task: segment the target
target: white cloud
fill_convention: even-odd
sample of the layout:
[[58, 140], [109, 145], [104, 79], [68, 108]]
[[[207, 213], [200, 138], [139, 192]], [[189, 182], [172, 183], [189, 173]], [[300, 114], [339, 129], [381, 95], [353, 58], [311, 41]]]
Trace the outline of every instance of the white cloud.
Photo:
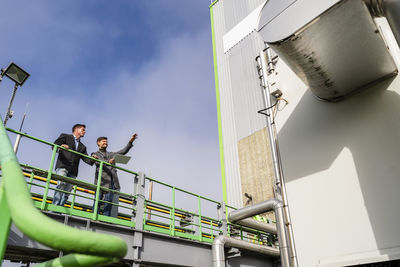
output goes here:
[[[69, 132], [72, 125], [78, 122], [87, 123], [87, 134], [84, 140], [89, 152], [96, 150], [95, 140], [97, 136], [104, 135], [109, 136], [110, 150], [117, 150], [123, 146], [133, 132], [138, 132], [140, 137], [132, 151], [133, 161], [129, 164], [129, 168], [151, 173], [152, 177], [194, 192], [217, 200], [221, 199], [221, 182], [220, 178], [215, 95], [214, 90], [210, 35], [207, 28], [202, 31], [173, 37], [160, 43], [156, 54], [149, 57], [148, 62], [136, 69], [122, 68], [107, 74], [106, 82], [97, 88], [90, 88], [90, 97], [86, 98], [86, 93], [75, 90], [73, 95], [60, 91], [55, 84], [53, 90], [48, 90], [45, 94], [22, 88], [18, 94], [15, 110], [24, 110], [24, 104], [29, 100], [30, 106], [25, 128], [30, 134], [52, 142], [60, 132]], [[93, 177], [93, 168], [81, 166], [81, 177]], [[9, 123], [13, 128], [18, 128], [19, 116]], [[125, 182], [126, 187], [130, 188], [129, 182]], [[36, 156], [36, 160], [43, 158]], [[133, 54], [141, 51], [132, 51]], [[44, 155], [44, 159], [49, 157]]]
[[[17, 6], [25, 6], [19, 13], [15, 25], [3, 28], [0, 49], [6, 51], [0, 59], [1, 68], [12, 60], [31, 73], [31, 77], [18, 91], [14, 106], [17, 115], [9, 121], [8, 127], [18, 129], [27, 101], [29, 108], [24, 130], [33, 136], [52, 142], [62, 132], [70, 132], [72, 125], [79, 122], [87, 124], [87, 134], [83, 139], [89, 153], [96, 150], [95, 139], [102, 134], [109, 137], [109, 150], [114, 151], [123, 147], [133, 132], [137, 132], [139, 137], [130, 153], [132, 159], [126, 168], [138, 171], [142, 171], [156, 179], [218, 201], [222, 199], [221, 180], [220, 176], [215, 95], [211, 49], [211, 36], [208, 18], [208, 3], [195, 0], [176, 1], [173, 5], [168, 1], [142, 1], [140, 8], [133, 5], [128, 8], [143, 10], [143, 20], [129, 26], [136, 35], [155, 42], [148, 44], [150, 48], [132, 45], [132, 54], [142, 54], [145, 60], [137, 64], [126, 59], [126, 51], [119, 55], [120, 44], [115, 41], [126, 34], [115, 24], [107, 23], [113, 18], [95, 18], [96, 13], [86, 8], [80, 11], [81, 1], [36, 1], [28, 6], [29, 1], [9, 0], [2, 4], [3, 15], [1, 21], [10, 21]], [[23, 138], [18, 155], [20, 161], [48, 169], [51, 151], [47, 146], [40, 146]], [[3, 117], [13, 85], [5, 78], [0, 85], [0, 112]], [[89, 182], [93, 182], [94, 168], [81, 162], [79, 178]], [[186, 199], [177, 193], [177, 206], [195, 211], [197, 207], [196, 201]], [[171, 192], [155, 186], [154, 197], [170, 205]], [[89, 61], [104, 56], [111, 57], [109, 69], [99, 74], [94, 72], [105, 67]], [[132, 180], [120, 172], [122, 191], [132, 193]], [[93, 1], [87, 3], [99, 3], [108, 6], [108, 1]], [[107, 43], [97, 50], [99, 40]], [[141, 26], [152, 32], [138, 32]], [[80, 65], [83, 58], [90, 67]]]

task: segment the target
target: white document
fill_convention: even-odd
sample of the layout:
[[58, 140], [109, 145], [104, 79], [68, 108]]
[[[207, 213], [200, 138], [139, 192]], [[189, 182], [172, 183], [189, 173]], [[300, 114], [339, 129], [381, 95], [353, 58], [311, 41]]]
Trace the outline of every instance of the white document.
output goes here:
[[117, 154], [115, 156], [114, 155], [115, 163], [126, 164], [128, 163], [131, 158], [130, 156], [120, 155], [122, 154]]

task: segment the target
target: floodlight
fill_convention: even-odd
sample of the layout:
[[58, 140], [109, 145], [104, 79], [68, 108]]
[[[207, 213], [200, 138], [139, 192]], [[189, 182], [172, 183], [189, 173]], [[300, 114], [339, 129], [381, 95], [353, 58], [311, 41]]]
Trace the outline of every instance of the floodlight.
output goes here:
[[4, 75], [11, 79], [13, 81], [20, 86], [22, 86], [25, 81], [27, 80], [30, 75], [30, 74], [25, 71], [13, 62], [11, 62], [7, 68], [3, 71], [3, 69], [1, 74], [2, 76]]
[[8, 120], [8, 119], [12, 117], [14, 113], [11, 109], [12, 104], [14, 100], [15, 95], [18, 88], [18, 86], [22, 86], [27, 79], [31, 75], [25, 71], [13, 62], [11, 62], [7, 68], [3, 69], [1, 69], [0, 76], [0, 82], [2, 81], [2, 77], [5, 76], [15, 82], [14, 88], [12, 94], [8, 107], [6, 115], [4, 120], [4, 124], [5, 126]]

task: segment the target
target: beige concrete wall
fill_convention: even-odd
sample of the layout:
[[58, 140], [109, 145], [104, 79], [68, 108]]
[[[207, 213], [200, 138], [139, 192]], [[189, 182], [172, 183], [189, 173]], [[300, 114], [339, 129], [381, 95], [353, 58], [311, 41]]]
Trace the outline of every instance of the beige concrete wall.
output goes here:
[[[274, 198], [274, 192], [273, 188], [274, 184], [274, 173], [267, 130], [268, 129], [264, 128], [238, 141], [238, 149], [240, 169], [241, 185], [243, 195], [242, 196], [243, 206], [257, 203], [269, 199]], [[252, 196], [252, 202], [243, 194], [246, 193]], [[271, 219], [274, 219], [273, 215], [266, 216]]]

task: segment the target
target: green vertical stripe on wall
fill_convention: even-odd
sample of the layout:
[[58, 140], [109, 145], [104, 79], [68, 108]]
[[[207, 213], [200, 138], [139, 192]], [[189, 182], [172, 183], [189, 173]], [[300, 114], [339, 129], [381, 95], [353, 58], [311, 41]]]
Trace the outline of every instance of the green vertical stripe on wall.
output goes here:
[[213, 7], [216, 2], [219, 0], [215, 0], [210, 6], [211, 29], [212, 35], [213, 54], [214, 68], [214, 73], [216, 92], [217, 111], [218, 121], [219, 148], [220, 153], [221, 169], [222, 182], [223, 198], [224, 201], [227, 205], [227, 191], [226, 180], [224, 158], [223, 138], [222, 134], [221, 111], [220, 98], [219, 87], [218, 72], [216, 52], [215, 33], [214, 28]]
[[220, 0], [216, 0], [212, 2], [209, 7], [210, 9]]

